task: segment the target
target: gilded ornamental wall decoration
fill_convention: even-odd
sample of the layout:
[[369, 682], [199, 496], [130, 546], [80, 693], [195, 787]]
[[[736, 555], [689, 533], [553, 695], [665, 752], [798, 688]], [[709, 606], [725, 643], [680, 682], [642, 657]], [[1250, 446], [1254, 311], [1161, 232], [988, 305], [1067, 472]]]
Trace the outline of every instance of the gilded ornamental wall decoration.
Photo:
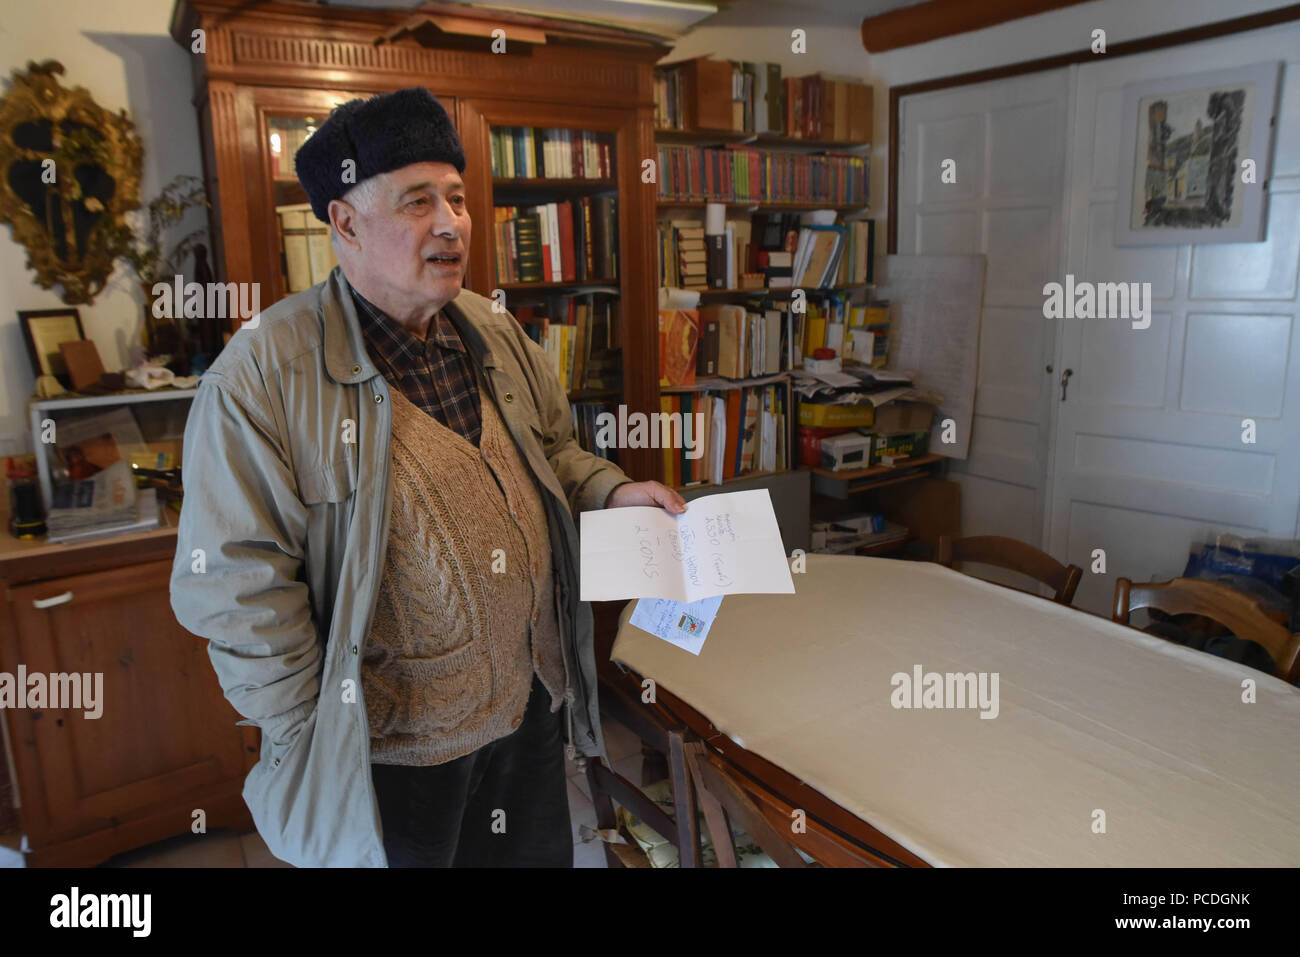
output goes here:
[[139, 207], [142, 144], [124, 110], [115, 115], [98, 105], [84, 87], [64, 88], [56, 77], [64, 73], [62, 64], [49, 59], [38, 65], [29, 61], [26, 74], [14, 70], [11, 89], [0, 101], [0, 218], [12, 227], [14, 238], [28, 250], [28, 266], [36, 272], [36, 282], [43, 288], [61, 285], [65, 304], [89, 303], [100, 292], [114, 269], [115, 257], [110, 245], [110, 224], [124, 225], [123, 214]]

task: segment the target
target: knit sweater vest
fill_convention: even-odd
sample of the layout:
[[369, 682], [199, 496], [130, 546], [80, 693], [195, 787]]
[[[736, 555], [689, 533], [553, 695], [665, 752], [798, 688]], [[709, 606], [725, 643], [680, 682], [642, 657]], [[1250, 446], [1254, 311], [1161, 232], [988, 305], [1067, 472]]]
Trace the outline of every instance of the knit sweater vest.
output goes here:
[[549, 531], [539, 490], [487, 391], [481, 391], [483, 431], [478, 448], [412, 404], [397, 390], [391, 390], [393, 418], [391, 449], [393, 492], [386, 557], [375, 612], [362, 660], [362, 688], [370, 729], [372, 762], [423, 767], [453, 760], [513, 732], [521, 722], [535, 672], [550, 693], [553, 713], [561, 707], [566, 681], [557, 620]]

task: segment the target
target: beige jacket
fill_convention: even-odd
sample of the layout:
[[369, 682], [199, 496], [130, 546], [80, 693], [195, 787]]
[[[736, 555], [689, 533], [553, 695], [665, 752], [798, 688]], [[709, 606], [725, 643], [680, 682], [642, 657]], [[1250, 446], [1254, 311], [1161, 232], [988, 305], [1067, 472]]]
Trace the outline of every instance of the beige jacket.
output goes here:
[[[209, 641], [209, 654], [227, 697], [238, 712], [263, 731], [260, 761], [248, 775], [243, 793], [260, 833], [275, 856], [299, 866], [386, 866], [371, 776], [369, 733], [358, 670], [384, 564], [392, 485], [389, 448], [392, 416], [388, 384], [367, 355], [350, 288], [337, 267], [325, 281], [262, 312], [256, 328], [240, 329], [202, 380], [186, 426], [183, 473], [185, 496], [171, 585], [172, 606], [181, 625]], [[447, 308], [542, 493], [552, 546], [557, 608], [567, 674], [569, 752], [602, 755], [591, 608], [579, 599], [577, 512], [602, 508], [611, 490], [629, 480], [616, 466], [581, 449], [574, 439], [568, 400], [545, 354], [507, 313], [493, 313], [491, 301], [466, 289]]]

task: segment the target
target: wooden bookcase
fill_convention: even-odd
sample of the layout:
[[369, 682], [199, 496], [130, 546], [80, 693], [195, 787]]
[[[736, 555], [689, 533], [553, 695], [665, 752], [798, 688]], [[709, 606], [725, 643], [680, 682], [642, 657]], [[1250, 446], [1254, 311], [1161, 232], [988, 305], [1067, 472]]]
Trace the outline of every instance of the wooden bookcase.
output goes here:
[[[813, 139], [770, 132], [759, 133], [730, 129], [730, 63], [697, 59], [681, 65], [685, 86], [681, 128], [655, 127], [656, 146], [683, 146], [704, 147], [738, 144], [797, 153], [814, 153], [829, 150], [852, 151], [866, 161], [870, 143], [821, 137]], [[797, 398], [791, 388], [787, 412], [789, 468], [780, 472], [753, 473], [726, 480], [722, 486], [695, 486], [682, 491], [690, 497], [710, 491], [724, 491], [754, 487], [768, 487], [778, 512], [787, 517], [781, 523], [787, 547], [807, 548], [810, 489], [809, 473], [798, 469]], [[723, 197], [672, 195], [656, 199], [656, 221], [686, 218], [703, 219], [707, 203], [723, 202], [729, 218], [760, 212], [800, 212], [816, 209], [834, 209], [841, 214], [861, 214], [869, 204], [840, 204], [769, 197], [760, 202], [740, 201]], [[700, 290], [700, 305], [750, 301], [756, 293], [788, 299], [789, 289], [716, 289]], [[871, 129], [870, 96], [866, 96], [865, 114], [857, 116], [854, 128]], [[872, 283], [856, 283], [822, 288], [817, 292], [871, 289]], [[804, 519], [801, 529], [791, 517], [801, 510]], [[750, 380], [736, 380], [737, 387]], [[657, 82], [656, 93], [664, 92]]]
[[[218, 280], [261, 283], [261, 303], [266, 306], [287, 294], [285, 248], [278, 208], [305, 203], [306, 195], [291, 177], [293, 137], [318, 123], [340, 102], [410, 86], [425, 86], [438, 97], [455, 122], [466, 154], [465, 180], [473, 224], [466, 286], [488, 297], [496, 287], [493, 206], [530, 191], [562, 196], [595, 186], [617, 191], [619, 290], [623, 352], [621, 400], [632, 413], [658, 410], [656, 285], [654, 185], [640, 182], [641, 159], [654, 156], [653, 66], [669, 49], [647, 34], [451, 4], [425, 3], [419, 11], [348, 8], [275, 0], [251, 5], [243, 0], [178, 0], [172, 16], [171, 35], [188, 53], [196, 30], [203, 29], [207, 52], [193, 56], [194, 85], [214, 247], [213, 264]], [[546, 180], [493, 182], [491, 158], [491, 128], [511, 126], [587, 129], [610, 135], [615, 143], [616, 169], [610, 183]], [[619, 449], [619, 464], [635, 479], [659, 477], [658, 449]], [[491, 52], [492, 29], [506, 30], [506, 52]], [[507, 306], [520, 290], [506, 287]]]

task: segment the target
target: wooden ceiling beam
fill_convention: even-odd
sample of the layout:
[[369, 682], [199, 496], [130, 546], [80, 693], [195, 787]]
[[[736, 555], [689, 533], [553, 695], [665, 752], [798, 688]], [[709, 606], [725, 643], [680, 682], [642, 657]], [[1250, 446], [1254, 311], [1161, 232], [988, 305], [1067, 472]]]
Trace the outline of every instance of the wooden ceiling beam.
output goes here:
[[917, 4], [863, 19], [861, 29], [863, 46], [869, 53], [880, 53], [984, 28], [1080, 3], [1088, 0], [981, 0], [977, 4], [967, 0], [928, 0]]

